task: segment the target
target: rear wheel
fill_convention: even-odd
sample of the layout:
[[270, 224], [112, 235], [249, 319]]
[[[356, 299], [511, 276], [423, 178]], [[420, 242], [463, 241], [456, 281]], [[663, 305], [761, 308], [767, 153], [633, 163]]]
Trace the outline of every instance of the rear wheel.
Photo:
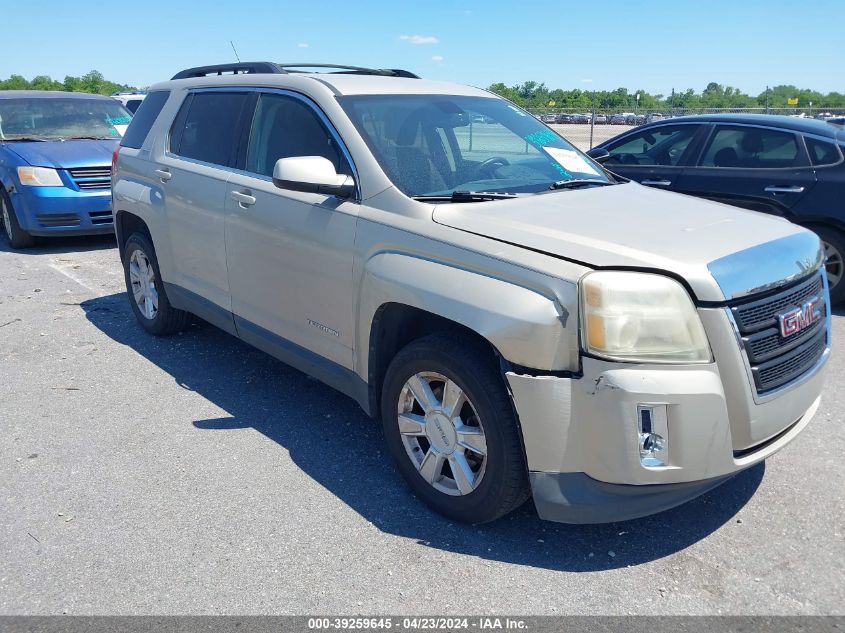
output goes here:
[[0, 214], [2, 218], [3, 229], [12, 248], [21, 249], [33, 246], [35, 242], [35, 238], [21, 228], [12, 205], [4, 191], [0, 198]]
[[835, 304], [845, 301], [845, 236], [838, 230], [822, 226], [809, 227], [820, 237], [824, 248], [825, 266], [830, 290], [831, 302]]
[[484, 523], [503, 516], [523, 503], [529, 495], [526, 467], [519, 430], [508, 394], [488, 350], [460, 336], [432, 335], [411, 343], [399, 352], [388, 368], [382, 394], [382, 421], [387, 445], [403, 476], [416, 494], [435, 510], [454, 520], [471, 523]]
[[131, 307], [139, 323], [150, 333], [161, 336], [175, 333], [186, 328], [190, 321], [190, 313], [172, 307], [168, 299], [160, 273], [154, 249], [148, 237], [141, 233], [134, 233], [127, 240], [124, 250], [124, 263], [125, 281]]

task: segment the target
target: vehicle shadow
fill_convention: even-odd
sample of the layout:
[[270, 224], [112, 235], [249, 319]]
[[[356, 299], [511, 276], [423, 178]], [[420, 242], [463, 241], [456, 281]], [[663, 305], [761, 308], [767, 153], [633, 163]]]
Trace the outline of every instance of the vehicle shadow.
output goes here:
[[117, 247], [116, 239], [114, 234], [107, 234], [87, 236], [43, 237], [38, 237], [34, 246], [26, 249], [13, 249], [0, 228], [0, 252], [8, 252], [25, 255], [59, 254], [102, 250]]
[[151, 337], [137, 325], [123, 293], [84, 301], [81, 306], [90, 322], [118, 343], [128, 346], [168, 373], [181, 386], [196, 392], [227, 412], [229, 417], [190, 421], [196, 428], [216, 433], [251, 427], [282, 446], [302, 470], [383, 532], [414, 539], [423, 546], [504, 562], [565, 571], [595, 571], [641, 564], [670, 555], [704, 538], [729, 521], [746, 504], [760, 484], [765, 471], [763, 463], [744, 472], [713, 491], [678, 508], [651, 517], [622, 523], [587, 526], [564, 525], [540, 521], [530, 501], [510, 515], [490, 524], [478, 526], [456, 524], [432, 512], [413, 497], [387, 455], [379, 425], [368, 418], [352, 400], [211, 326], [196, 325], [182, 335], [168, 339]]

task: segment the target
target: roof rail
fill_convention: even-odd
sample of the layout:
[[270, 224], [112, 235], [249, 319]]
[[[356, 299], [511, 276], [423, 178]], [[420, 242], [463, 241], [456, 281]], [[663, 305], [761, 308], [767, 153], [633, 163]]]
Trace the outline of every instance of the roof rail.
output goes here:
[[282, 72], [277, 65], [270, 62], [241, 62], [237, 63], [223, 64], [195, 67], [183, 70], [174, 75], [172, 79], [194, 78], [212, 75], [221, 75], [225, 73], [242, 74], [272, 73], [277, 74]]
[[335, 69], [332, 74], [347, 74], [376, 75], [419, 79], [417, 75], [403, 69], [374, 69], [354, 66], [327, 64], [310, 64], [306, 63], [290, 64], [279, 64], [271, 62], [241, 62], [237, 63], [223, 64], [195, 67], [183, 70], [174, 75], [172, 79], [196, 78], [214, 75], [230, 74], [279, 74], [302, 73], [308, 72], [308, 69]]

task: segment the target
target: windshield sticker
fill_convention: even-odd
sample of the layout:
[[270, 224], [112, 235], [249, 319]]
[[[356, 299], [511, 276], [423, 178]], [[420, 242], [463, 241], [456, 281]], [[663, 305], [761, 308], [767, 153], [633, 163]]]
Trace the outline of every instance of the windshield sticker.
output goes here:
[[559, 142], [559, 137], [551, 131], [546, 129], [542, 129], [524, 136], [525, 140], [534, 146], [546, 149], [544, 146], [555, 142]]
[[109, 125], [116, 126], [120, 125], [127, 126], [131, 121], [131, 117], [122, 116], [120, 117], [107, 117], [106, 121]]
[[553, 147], [543, 147], [542, 149], [547, 153], [567, 171], [578, 173], [584, 173], [599, 176], [599, 172], [583, 157], [575, 151]]

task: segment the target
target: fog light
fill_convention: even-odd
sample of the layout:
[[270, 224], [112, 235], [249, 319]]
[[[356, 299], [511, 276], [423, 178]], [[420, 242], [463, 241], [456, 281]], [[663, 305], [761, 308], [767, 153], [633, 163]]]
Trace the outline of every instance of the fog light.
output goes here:
[[658, 404], [640, 404], [638, 408], [638, 433], [640, 460], [642, 465], [648, 467], [662, 467], [668, 465], [668, 418], [666, 405]]

